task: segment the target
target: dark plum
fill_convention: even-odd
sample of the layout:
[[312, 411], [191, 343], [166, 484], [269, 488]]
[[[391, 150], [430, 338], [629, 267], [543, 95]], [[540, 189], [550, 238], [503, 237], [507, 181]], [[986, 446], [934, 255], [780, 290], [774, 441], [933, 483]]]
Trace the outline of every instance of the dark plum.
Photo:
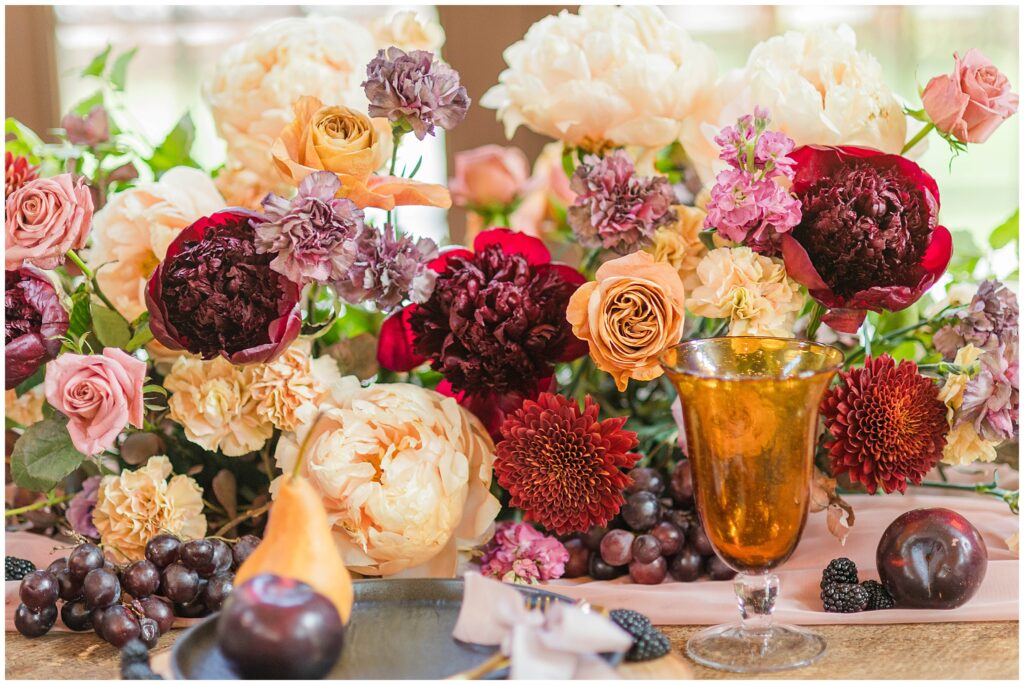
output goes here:
[[676, 503], [683, 508], [691, 508], [694, 504], [694, 490], [692, 472], [692, 467], [689, 459], [678, 462], [673, 471], [670, 480], [669, 491]]
[[609, 530], [607, 526], [593, 526], [585, 533], [583, 535], [582, 539], [586, 547], [590, 550], [595, 552], [599, 551], [602, 539]]
[[56, 577], [59, 588], [59, 597], [66, 601], [72, 601], [82, 596], [82, 583], [74, 578], [69, 569], [65, 568], [56, 573]]
[[140, 599], [139, 603], [142, 608], [144, 616], [154, 620], [157, 624], [162, 634], [170, 630], [174, 621], [174, 608], [172, 602], [164, 597], [155, 596], [151, 596]]
[[629, 471], [627, 475], [632, 478], [632, 482], [623, 490], [623, 494], [628, 496], [641, 491], [646, 491], [658, 496], [665, 490], [666, 485], [665, 480], [661, 474], [657, 469], [646, 467], [636, 467]]
[[231, 550], [233, 561], [233, 567], [236, 571], [252, 553], [260, 543], [261, 539], [257, 536], [253, 535], [245, 535], [238, 539], [233, 545]]
[[232, 548], [222, 540], [210, 538], [209, 542], [214, 546], [214, 554], [213, 558], [214, 564], [214, 571], [210, 576], [223, 574], [231, 570], [233, 562]]
[[223, 573], [211, 577], [203, 591], [201, 597], [203, 604], [211, 611], [217, 611], [221, 609], [223, 604], [232, 591], [233, 587], [233, 576], [229, 573]]
[[175, 562], [166, 567], [163, 571], [161, 578], [161, 593], [177, 604], [184, 604], [190, 602], [197, 597], [200, 589], [199, 584], [199, 577], [196, 571], [178, 562]]
[[633, 533], [619, 528], [608, 532], [601, 541], [600, 550], [600, 555], [604, 562], [612, 566], [621, 566], [629, 563], [632, 559], [632, 547], [635, 537]]
[[102, 618], [102, 637], [113, 646], [119, 649], [131, 640], [140, 637], [140, 627], [138, 618], [124, 605], [116, 605], [108, 608], [104, 611]]
[[619, 566], [613, 566], [605, 562], [598, 553], [592, 553], [589, 562], [589, 576], [595, 580], [611, 580], [621, 576], [625, 571], [625, 567]]
[[638, 560], [634, 560], [629, 566], [629, 571], [630, 577], [635, 583], [652, 585], [661, 583], [665, 578], [667, 574], [667, 563], [664, 557], [659, 556], [650, 562], [642, 562]]
[[695, 522], [690, 528], [688, 532], [688, 544], [703, 556], [710, 556], [716, 554], [709, 539], [706, 534], [703, 527], [699, 522]]
[[67, 569], [67, 557], [60, 557], [49, 564], [45, 570], [56, 576], [60, 572]]
[[716, 555], [707, 558], [706, 568], [708, 575], [711, 580], [731, 580], [737, 575], [737, 571], [731, 568]]
[[632, 556], [635, 561], [644, 564], [651, 563], [662, 556], [662, 550], [660, 542], [655, 536], [648, 534], [636, 536], [632, 544]]
[[566, 541], [564, 545], [569, 553], [569, 558], [565, 565], [564, 577], [571, 578], [586, 576], [588, 572], [589, 562], [591, 552], [586, 547], [581, 538], [573, 538]]
[[669, 572], [675, 580], [683, 582], [692, 582], [698, 580], [701, 574], [703, 565], [703, 558], [697, 551], [687, 545], [681, 552], [670, 560], [669, 567]]
[[636, 532], [645, 532], [653, 527], [658, 521], [660, 510], [660, 505], [656, 495], [646, 491], [640, 491], [629, 496], [620, 512], [627, 525]]
[[55, 604], [50, 604], [38, 611], [33, 610], [24, 604], [20, 604], [15, 611], [14, 621], [17, 631], [27, 638], [35, 638], [46, 634], [55, 623], [58, 612]]
[[179, 562], [192, 569], [201, 577], [209, 577], [216, 569], [216, 563], [214, 559], [215, 549], [212, 541], [204, 539], [190, 540], [182, 545], [179, 551]]
[[139, 634], [138, 638], [145, 644], [148, 649], [152, 649], [156, 646], [161, 633], [157, 624], [153, 619], [143, 617], [138, 619], [139, 627]]

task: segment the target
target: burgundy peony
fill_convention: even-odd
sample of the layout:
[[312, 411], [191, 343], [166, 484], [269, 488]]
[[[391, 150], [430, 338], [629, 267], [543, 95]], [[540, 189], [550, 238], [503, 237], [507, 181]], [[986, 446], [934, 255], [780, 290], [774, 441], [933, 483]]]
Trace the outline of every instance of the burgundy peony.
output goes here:
[[62, 343], [60, 338], [66, 334], [69, 326], [69, 316], [52, 281], [40, 270], [33, 267], [24, 267], [16, 271], [5, 271], [5, 388], [12, 389], [33, 375], [40, 366], [52, 359], [59, 353]]
[[301, 326], [299, 305], [300, 287], [270, 267], [275, 253], [257, 253], [255, 231], [249, 222], [259, 216], [245, 209], [227, 209], [200, 219], [182, 231], [169, 247], [165, 258], [151, 277], [147, 286], [146, 299], [153, 336], [170, 349], [187, 351], [209, 359], [220, 355], [236, 364], [270, 361], [281, 353], [299, 334]]
[[797, 165], [792, 191], [801, 202], [802, 221], [782, 239], [782, 253], [790, 276], [807, 288], [814, 299], [830, 310], [822, 320], [840, 332], [855, 333], [868, 311], [899, 311], [914, 303], [944, 272], [952, 254], [952, 241], [948, 229], [937, 224], [939, 193], [934, 179], [914, 163], [903, 157], [866, 148], [803, 146], [791, 154]]

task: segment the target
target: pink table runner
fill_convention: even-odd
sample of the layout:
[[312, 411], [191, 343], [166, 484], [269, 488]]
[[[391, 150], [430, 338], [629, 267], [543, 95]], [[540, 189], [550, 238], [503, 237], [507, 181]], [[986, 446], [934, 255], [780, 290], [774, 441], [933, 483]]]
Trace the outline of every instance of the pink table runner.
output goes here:
[[[1005, 540], [1018, 531], [1018, 517], [1009, 512], [1006, 504], [996, 499], [977, 496], [912, 495], [875, 497], [865, 495], [846, 497], [856, 511], [856, 522], [844, 546], [826, 530], [824, 514], [810, 515], [801, 541], [794, 555], [777, 572], [781, 580], [780, 599], [775, 614], [778, 621], [806, 625], [953, 622], [1019, 620], [1018, 589], [1019, 562], [1016, 554], [1009, 549]], [[954, 610], [923, 610], [897, 609], [847, 614], [824, 613], [819, 596], [821, 571], [832, 558], [847, 556], [857, 564], [861, 580], [878, 579], [875, 561], [876, 546], [882, 532], [897, 516], [909, 510], [923, 507], [946, 507], [958, 511], [976, 526], [983, 536], [988, 549], [989, 561], [986, 576], [977, 594], [966, 605]], [[653, 586], [633, 584], [625, 577], [612, 581], [560, 580], [545, 584], [552, 591], [608, 608], [629, 608], [647, 614], [656, 624], [715, 624], [738, 621], [738, 613], [731, 581], [667, 582]]]

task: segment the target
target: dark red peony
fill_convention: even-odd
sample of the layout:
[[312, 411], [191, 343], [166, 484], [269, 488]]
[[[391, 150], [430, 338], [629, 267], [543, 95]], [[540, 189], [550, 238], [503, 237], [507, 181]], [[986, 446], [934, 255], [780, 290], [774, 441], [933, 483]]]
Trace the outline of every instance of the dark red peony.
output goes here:
[[833, 475], [847, 473], [853, 482], [861, 482], [873, 495], [880, 486], [886, 493], [906, 491], [907, 482], [919, 483], [942, 457], [948, 429], [945, 404], [938, 398], [939, 388], [932, 380], [920, 375], [914, 361], [902, 361], [898, 364], [887, 354], [874, 359], [867, 358], [863, 367], [839, 373], [840, 382], [827, 392], [821, 407], [826, 429], [831, 435], [829, 446]]
[[574, 360], [586, 352], [586, 346], [573, 335], [565, 315], [568, 300], [585, 279], [579, 272], [564, 264], [551, 264], [548, 250], [541, 240], [502, 228], [482, 232], [474, 241], [474, 251], [459, 248], [447, 251], [428, 265], [439, 274], [431, 297], [422, 304], [409, 306], [388, 318], [382, 327], [377, 359], [383, 367], [398, 371], [409, 371], [426, 360], [445, 377], [438, 390], [458, 397], [461, 403], [476, 412], [494, 434], [504, 413], [550, 387], [554, 363]]
[[170, 349], [185, 350], [208, 359], [221, 355], [235, 364], [266, 362], [278, 356], [299, 334], [301, 326], [299, 303], [300, 287], [269, 267], [276, 253], [258, 253], [255, 248], [255, 232], [249, 222], [256, 214], [244, 209], [227, 209], [200, 219], [181, 232], [168, 249], [166, 256], [149, 280], [146, 293], [151, 329], [155, 338]]
[[18, 270], [5, 272], [5, 389], [12, 389], [32, 376], [40, 366], [57, 356], [62, 344], [60, 338], [66, 334], [69, 326], [69, 315], [62, 303], [56, 287], [44, 272], [34, 267], [24, 267]]
[[605, 525], [618, 513], [624, 501], [622, 490], [632, 481], [622, 469], [630, 469], [640, 456], [629, 452], [638, 445], [636, 433], [622, 429], [627, 417], [599, 419], [599, 405], [587, 396], [582, 411], [576, 401], [557, 394], [543, 393], [534, 401], [526, 400], [520, 409], [506, 419], [500, 429], [502, 439], [497, 445], [495, 469], [500, 485], [510, 492], [510, 505], [524, 510], [526, 519], [536, 521], [550, 531], [560, 534], [587, 531], [592, 525]]
[[914, 303], [944, 273], [952, 253], [952, 240], [948, 229], [937, 224], [939, 193], [935, 180], [920, 167], [904, 157], [866, 148], [803, 146], [790, 155], [797, 164], [792, 190], [801, 203], [802, 221], [782, 239], [782, 253], [789, 275], [807, 288], [814, 299], [830, 310], [822, 319], [835, 330], [855, 333], [868, 311], [899, 311]]

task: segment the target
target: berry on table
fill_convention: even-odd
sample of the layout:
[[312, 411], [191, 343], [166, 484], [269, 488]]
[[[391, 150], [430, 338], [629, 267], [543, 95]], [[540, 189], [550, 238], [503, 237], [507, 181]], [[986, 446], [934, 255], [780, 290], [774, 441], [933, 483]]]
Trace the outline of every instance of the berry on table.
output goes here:
[[671, 644], [667, 636], [657, 629], [653, 629], [634, 641], [634, 646], [626, 653], [625, 660], [633, 662], [646, 661], [656, 659], [666, 655], [671, 651]]
[[868, 593], [868, 602], [866, 608], [869, 611], [894, 608], [896, 605], [894, 598], [880, 582], [872, 580], [867, 580], [860, 584]]
[[821, 597], [825, 611], [835, 613], [851, 613], [863, 611], [867, 608], [869, 598], [868, 591], [859, 585], [850, 583], [832, 583], [826, 585], [821, 592]]
[[615, 609], [609, 612], [609, 618], [620, 627], [627, 631], [635, 638], [637, 638], [651, 628], [652, 624], [649, 618], [639, 612], [627, 609]]
[[14, 620], [15, 626], [19, 633], [28, 638], [33, 638], [41, 636], [48, 632], [55, 622], [57, 615], [57, 609], [55, 604], [50, 604], [39, 610], [34, 610], [21, 603], [16, 610]]
[[827, 584], [858, 584], [858, 573], [855, 563], [849, 559], [844, 557], [832, 560], [824, 570], [820, 586], [823, 590]]
[[31, 561], [8, 555], [5, 558], [5, 581], [14, 581], [21, 580], [30, 573], [36, 570], [36, 566]]

